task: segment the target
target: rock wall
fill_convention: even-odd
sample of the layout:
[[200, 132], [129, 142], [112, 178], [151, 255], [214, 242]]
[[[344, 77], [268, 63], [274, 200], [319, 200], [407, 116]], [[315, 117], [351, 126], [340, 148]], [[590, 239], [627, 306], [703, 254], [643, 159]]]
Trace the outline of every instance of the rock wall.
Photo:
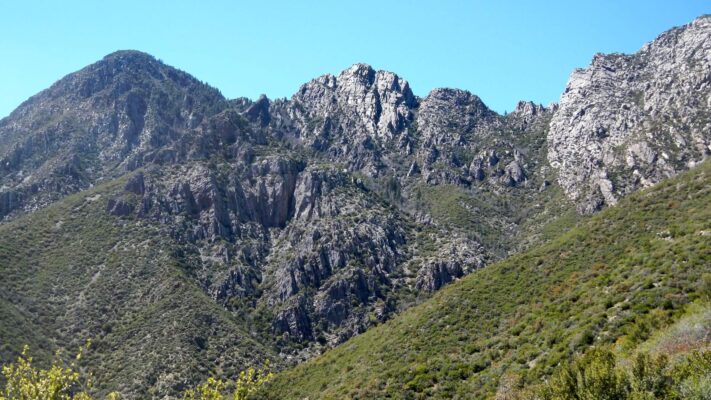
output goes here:
[[711, 17], [704, 16], [685, 26], [666, 32], [634, 54], [597, 54], [589, 67], [573, 72], [551, 123], [548, 138], [548, 157], [552, 166], [558, 170], [559, 182], [566, 192], [578, 205], [580, 211], [587, 213], [597, 210], [606, 205], [614, 205], [621, 196], [687, 169], [711, 154]]

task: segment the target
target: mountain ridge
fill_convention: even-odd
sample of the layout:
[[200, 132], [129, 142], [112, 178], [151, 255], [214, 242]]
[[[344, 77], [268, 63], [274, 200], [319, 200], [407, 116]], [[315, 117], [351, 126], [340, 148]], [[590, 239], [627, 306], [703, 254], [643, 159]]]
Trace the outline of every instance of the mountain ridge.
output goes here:
[[[560, 104], [547, 107], [521, 101], [514, 111], [503, 116], [489, 109], [478, 96], [460, 89], [435, 89], [422, 99], [414, 95], [407, 81], [395, 74], [358, 63], [336, 75], [326, 74], [307, 82], [289, 99], [227, 99], [217, 90], [143, 52], [119, 51], [65, 78], [30, 99], [0, 123], [0, 242], [4, 295], [0, 300], [2, 318], [44, 328], [33, 341], [50, 343], [44, 352], [75, 345], [73, 336], [98, 336], [104, 341], [95, 359], [111, 388], [121, 387], [129, 397], [147, 393], [172, 396], [213, 369], [226, 377], [240, 363], [272, 359], [278, 367], [309, 359], [421, 302], [446, 285], [482, 267], [558, 236], [586, 214], [596, 212], [630, 193], [698, 164], [710, 153], [695, 144], [711, 142], [704, 117], [708, 111], [708, 58], [693, 49], [711, 45], [711, 18], [703, 17], [661, 38], [641, 56], [600, 56], [587, 70], [575, 71]], [[115, 356], [134, 360], [146, 349], [133, 341], [123, 347], [121, 337], [155, 336], [158, 326], [165, 329], [180, 357], [188, 357], [200, 366], [175, 372], [160, 358], [171, 351], [157, 343], [143, 380], [103, 368]], [[117, 237], [97, 237], [98, 254], [88, 254], [69, 244], [92, 242], [94, 220]], [[182, 325], [169, 307], [172, 302], [200, 310]], [[120, 287], [133, 302], [117, 308], [106, 295], [110, 286]], [[65, 308], [100, 316], [93, 322], [61, 314]], [[5, 358], [18, 353], [20, 345], [9, 331]], [[653, 123], [660, 116], [675, 117], [672, 128], [658, 129]], [[222, 332], [230, 325], [239, 336], [220, 336], [212, 347], [210, 332]], [[249, 358], [241, 342], [260, 347], [263, 356]], [[18, 253], [18, 236], [25, 239], [33, 254]], [[89, 291], [76, 282], [91, 282], [95, 276], [102, 284]], [[233, 345], [234, 354], [216, 361], [214, 355]], [[162, 293], [156, 296], [138, 279], [142, 276]], [[42, 247], [54, 240], [68, 243], [66, 248]], [[161, 280], [161, 274], [177, 286], [173, 294]], [[67, 326], [47, 324], [48, 319], [61, 317]], [[56, 294], [48, 300], [37, 295], [50, 288]], [[103, 326], [106, 308], [116, 323]], [[693, 54], [692, 58], [666, 58], [670, 54]], [[621, 89], [645, 88], [641, 96]], [[646, 69], [667, 71], [666, 75], [643, 73]], [[46, 272], [32, 270], [30, 263], [43, 266]], [[656, 105], [649, 113], [639, 102]], [[617, 83], [635, 75], [627, 87]], [[166, 318], [144, 312], [162, 310]], [[683, 100], [668, 101], [667, 91]], [[54, 215], [44, 222], [34, 215]], [[677, 79], [682, 70], [690, 73], [683, 80]], [[122, 283], [119, 272], [131, 277]]]

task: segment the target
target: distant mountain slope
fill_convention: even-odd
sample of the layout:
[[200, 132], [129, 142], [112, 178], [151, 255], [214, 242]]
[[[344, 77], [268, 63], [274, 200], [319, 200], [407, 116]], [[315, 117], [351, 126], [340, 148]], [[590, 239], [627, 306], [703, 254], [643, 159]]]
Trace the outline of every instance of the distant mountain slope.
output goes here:
[[[240, 359], [252, 363], [276, 353], [286, 364], [304, 360], [427, 298], [432, 292], [519, 246], [516, 234], [528, 215], [538, 215], [545, 222], [569, 207], [558, 189], [536, 171], [544, 167], [545, 131], [550, 111], [523, 101], [518, 111], [505, 117], [489, 111], [477, 96], [458, 90], [439, 90], [422, 100], [421, 133], [411, 125], [420, 100], [407, 94], [407, 83], [359, 63], [328, 82], [334, 87], [300, 91], [291, 101], [227, 101], [215, 90], [141, 52], [121, 51], [71, 75], [29, 100], [0, 124], [2, 170], [0, 244], [9, 246], [0, 263], [3, 272], [2, 320], [14, 327], [1, 330], [5, 360], [19, 353], [24, 342], [32, 342], [46, 356], [56, 348], [70, 349], [88, 337], [103, 337], [103, 328], [135, 335], [160, 329], [182, 301], [188, 309], [209, 307], [209, 320], [220, 326], [233, 326], [234, 335], [213, 334], [236, 347], [228, 360], [218, 359], [204, 341], [208, 327], [170, 323], [165, 334], [182, 344], [177, 356], [166, 346], [150, 345], [158, 360], [138, 370], [107, 375], [115, 354], [141, 355], [148, 349], [139, 342], [108, 335], [105, 346], [97, 348], [97, 364], [108, 388], [120, 387], [125, 394], [175, 394], [186, 383], [194, 383], [210, 370], [233, 371]], [[17, 237], [51, 230], [56, 222], [33, 215], [51, 204], [67, 211], [65, 217], [86, 229], [66, 231], [60, 243], [52, 234], [38, 243], [26, 237], [31, 253], [21, 253]], [[146, 279], [133, 282], [116, 273], [103, 272], [104, 286], [76, 284], [92, 279], [115, 248], [107, 241], [130, 244], [119, 256], [127, 269], [148, 268]], [[133, 323], [135, 310], [149, 312], [160, 299], [143, 293], [174, 279], [178, 270], [199, 293], [170, 294], [158, 316]], [[78, 191], [81, 197], [98, 185], [96, 208], [70, 207], [62, 198]], [[31, 278], [36, 274], [54, 274], [52, 284], [61, 297], [45, 297], [49, 283]], [[173, 358], [189, 357], [202, 367], [173, 370]], [[123, 288], [130, 300], [114, 306], [109, 288]], [[106, 228], [107, 236], [98, 238], [90, 255], [82, 248], [97, 230]], [[401, 120], [387, 114], [386, 99], [396, 99], [394, 108], [410, 116]], [[150, 255], [142, 254], [135, 238], [153, 236]], [[241, 339], [247, 333], [266, 350], [249, 354], [252, 343]], [[408, 145], [391, 148], [401, 133], [408, 129]], [[83, 318], [64, 315], [79, 301]], [[307, 106], [298, 102], [307, 95], [320, 97]], [[134, 224], [139, 231], [110, 228]], [[226, 321], [211, 314], [223, 309]], [[14, 269], [17, 264], [36, 267]]]
[[103, 179], [119, 176], [146, 163], [171, 161], [185, 156], [194, 143], [194, 138], [189, 134], [207, 118], [227, 108], [227, 102], [217, 90], [202, 83], [188, 74], [168, 66], [146, 54], [134, 51], [120, 51], [109, 55], [100, 61], [65, 77], [25, 102], [0, 123], [0, 219], [20, 208], [29, 211], [45, 206], [63, 196], [86, 188]]
[[630, 349], [679, 316], [686, 304], [698, 298], [702, 283], [702, 274], [711, 272], [711, 162], [706, 162], [691, 171], [621, 200], [619, 204], [594, 216], [554, 241], [480, 270], [441, 290], [426, 302], [312, 360], [280, 374], [266, 392], [265, 398], [493, 398], [503, 375], [520, 375], [528, 384], [550, 374], [560, 362], [594, 344], [615, 343]]

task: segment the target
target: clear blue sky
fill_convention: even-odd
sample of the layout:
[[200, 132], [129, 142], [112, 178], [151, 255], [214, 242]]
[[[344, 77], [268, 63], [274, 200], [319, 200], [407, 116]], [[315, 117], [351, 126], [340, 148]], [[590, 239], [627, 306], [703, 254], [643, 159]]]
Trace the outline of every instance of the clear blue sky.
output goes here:
[[303, 82], [327, 72], [336, 73], [356, 62], [367, 62], [376, 68], [394, 71], [409, 81], [416, 95], [424, 96], [434, 87], [455, 87], [470, 90], [496, 111], [511, 110], [520, 98], [547, 104], [558, 99], [573, 68], [586, 66], [595, 52], [633, 52], [665, 30], [688, 22], [702, 14], [711, 12], [709, 0], [521, 1], [459, 1], [439, 0], [417, 1], [257, 1], [60, 1], [2, 0], [0, 14], [0, 117], [6, 116], [25, 99], [52, 84], [56, 80], [119, 49], [143, 50], [219, 88], [226, 97], [256, 97], [263, 92], [271, 98], [291, 96]]

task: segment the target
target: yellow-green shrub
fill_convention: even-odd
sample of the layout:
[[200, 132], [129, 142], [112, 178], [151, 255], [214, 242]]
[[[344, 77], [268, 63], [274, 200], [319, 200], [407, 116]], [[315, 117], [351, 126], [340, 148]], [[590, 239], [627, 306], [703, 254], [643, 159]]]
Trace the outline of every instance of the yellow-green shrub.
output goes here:
[[230, 398], [227, 394], [228, 383], [220, 379], [210, 378], [204, 383], [199, 385], [194, 389], [190, 389], [184, 392], [183, 400], [221, 400], [229, 398], [235, 400], [245, 400], [250, 395], [254, 393], [265, 384], [272, 379], [274, 373], [270, 373], [268, 364], [258, 370], [251, 368], [241, 372], [235, 382], [235, 389]]
[[[93, 400], [87, 392], [91, 387], [91, 381], [89, 377], [83, 379], [77, 369], [76, 363], [81, 359], [83, 351], [90, 346], [88, 342], [85, 347], [81, 347], [75, 359], [68, 365], [63, 365], [58, 356], [48, 369], [42, 369], [33, 365], [33, 359], [29, 354], [29, 347], [25, 346], [21, 355], [17, 358], [16, 362], [2, 367], [2, 373], [5, 379], [5, 386], [0, 395], [0, 400]], [[111, 393], [106, 398], [110, 400], [115, 400], [119, 398], [118, 393]]]

